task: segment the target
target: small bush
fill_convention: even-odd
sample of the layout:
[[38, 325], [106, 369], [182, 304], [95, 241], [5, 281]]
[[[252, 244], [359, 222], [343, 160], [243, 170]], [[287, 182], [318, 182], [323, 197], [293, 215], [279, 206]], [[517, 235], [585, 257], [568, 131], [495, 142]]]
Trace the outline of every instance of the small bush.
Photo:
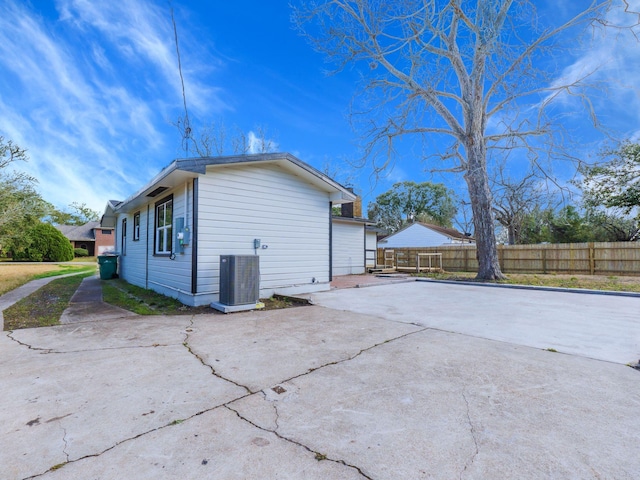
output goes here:
[[44, 261], [60, 262], [73, 260], [74, 256], [74, 250], [68, 239], [56, 228], [50, 224], [40, 223], [31, 228], [26, 232], [27, 244], [23, 251], [15, 252], [14, 258], [17, 260], [22, 260], [39, 262]]
[[74, 256], [77, 257], [85, 257], [89, 256], [89, 253], [87, 249], [79, 248], [75, 248], [74, 251]]

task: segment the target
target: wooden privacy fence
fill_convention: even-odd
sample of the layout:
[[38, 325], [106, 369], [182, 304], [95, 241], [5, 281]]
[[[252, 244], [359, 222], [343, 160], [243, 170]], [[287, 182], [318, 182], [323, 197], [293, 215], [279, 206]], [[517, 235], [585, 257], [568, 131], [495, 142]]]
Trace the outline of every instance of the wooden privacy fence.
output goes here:
[[[504, 273], [556, 273], [602, 275], [640, 275], [640, 242], [592, 242], [588, 243], [520, 245], [498, 245], [498, 255], [501, 268]], [[478, 267], [475, 245], [448, 245], [437, 247], [411, 248], [377, 249], [377, 265], [385, 265], [385, 249], [388, 264], [391, 257], [395, 260], [394, 266], [404, 269], [416, 268], [419, 254], [430, 253], [441, 253], [442, 269], [452, 272], [461, 271], [475, 272]]]

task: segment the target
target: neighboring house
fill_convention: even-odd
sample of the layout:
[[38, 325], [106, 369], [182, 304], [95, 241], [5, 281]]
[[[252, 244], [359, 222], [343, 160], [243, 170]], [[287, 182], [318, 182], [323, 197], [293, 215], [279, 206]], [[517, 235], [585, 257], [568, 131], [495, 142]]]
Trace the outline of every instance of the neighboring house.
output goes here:
[[122, 202], [109, 201], [102, 219], [102, 226], [115, 228], [120, 277], [132, 284], [151, 289], [175, 298], [188, 305], [204, 305], [220, 300], [220, 255], [260, 255], [259, 297], [265, 298], [276, 292], [286, 294], [327, 290], [332, 276], [331, 206], [355, 201], [355, 195], [322, 173], [289, 154], [274, 153], [224, 157], [180, 159], [174, 161], [138, 192]]
[[81, 226], [69, 225], [58, 225], [56, 226], [71, 243], [74, 248], [82, 248], [87, 250], [90, 256], [99, 255], [109, 251], [113, 251], [115, 247], [114, 234], [113, 228], [102, 227], [98, 221], [92, 221]]
[[332, 219], [332, 269], [333, 275], [345, 275], [365, 273], [367, 267], [375, 267], [376, 259], [376, 230], [372, 227], [375, 223], [361, 217], [361, 201], [359, 197], [352, 203], [346, 203], [342, 205], [340, 216], [334, 215]]
[[475, 240], [471, 236], [463, 234], [452, 228], [448, 228], [426, 223], [417, 222], [406, 226], [398, 231], [378, 241], [379, 248], [399, 248], [440, 246], [454, 244], [474, 244]]

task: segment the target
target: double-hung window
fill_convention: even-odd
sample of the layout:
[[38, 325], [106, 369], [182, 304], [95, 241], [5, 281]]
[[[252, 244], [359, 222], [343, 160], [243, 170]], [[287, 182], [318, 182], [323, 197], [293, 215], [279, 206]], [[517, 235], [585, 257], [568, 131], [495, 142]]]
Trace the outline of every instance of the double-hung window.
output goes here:
[[121, 255], [126, 255], [127, 239], [127, 218], [123, 219], [121, 225], [122, 225], [121, 234]]
[[139, 241], [140, 239], [140, 212], [138, 212], [134, 214], [133, 221], [133, 241]]
[[172, 234], [173, 198], [170, 196], [157, 203], [155, 207], [155, 255], [170, 255], [172, 252]]

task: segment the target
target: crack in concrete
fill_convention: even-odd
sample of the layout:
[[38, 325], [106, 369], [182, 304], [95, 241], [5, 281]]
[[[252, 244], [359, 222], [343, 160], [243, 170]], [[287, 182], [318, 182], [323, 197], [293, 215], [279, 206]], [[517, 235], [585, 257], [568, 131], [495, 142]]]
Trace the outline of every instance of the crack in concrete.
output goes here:
[[[62, 429], [65, 431], [64, 436], [65, 447], [63, 451], [67, 456], [67, 461], [52, 467], [41, 473], [24, 478], [21, 480], [29, 480], [41, 477], [51, 472], [59, 469], [67, 465], [91, 458], [96, 458], [128, 442], [136, 440], [148, 434], [168, 428], [192, 419], [196, 417], [225, 406], [224, 404], [220, 404], [193, 414], [183, 419], [174, 420], [166, 424], [118, 441], [111, 446], [99, 452], [82, 456], [75, 459], [70, 459], [66, 449], [68, 445], [66, 441], [66, 430]], [[239, 400], [249, 395], [245, 395], [234, 400]]]
[[430, 329], [429, 327], [424, 327], [424, 328], [395, 337], [383, 341], [362, 349], [353, 355], [347, 358], [331, 362], [315, 367], [308, 369], [307, 372], [293, 376], [278, 383], [284, 383], [307, 375], [323, 368], [340, 364], [351, 361], [366, 352], [383, 345], [423, 332]]
[[[356, 470], [364, 479], [373, 480], [371, 477], [364, 473], [360, 467], [347, 463], [343, 460], [335, 459], [330, 458], [320, 452], [314, 450], [308, 446], [302, 443], [284, 436], [278, 432], [279, 426], [279, 413], [276, 404], [272, 403], [275, 414], [275, 429], [269, 429], [256, 424], [240, 414], [241, 413], [230, 406], [230, 405], [241, 399], [235, 399], [223, 405], [223, 406], [236, 414], [242, 420], [263, 431], [272, 433], [283, 440], [303, 448], [309, 452], [314, 454], [317, 460], [327, 460]], [[356, 358], [365, 352], [400, 339], [429, 330], [429, 326], [424, 328], [395, 337], [383, 341], [362, 349], [355, 354], [345, 359], [329, 362], [320, 366], [310, 369], [306, 372], [289, 378], [277, 383], [279, 384], [289, 382], [293, 380], [310, 374], [318, 370], [329, 366], [336, 365], [350, 361]], [[262, 390], [258, 392], [267, 400], [266, 393]]]
[[6, 336], [11, 340], [17, 343], [22, 346], [26, 347], [31, 350], [42, 352], [46, 354], [54, 352], [53, 351], [53, 349], [49, 349], [34, 347], [15, 338], [12, 335], [14, 331], [12, 330], [7, 332]]
[[323, 460], [332, 462], [355, 470], [364, 478], [368, 480], [373, 480], [372, 477], [368, 476], [360, 467], [350, 464], [343, 460], [330, 458], [327, 455], [317, 451], [306, 445], [293, 439], [286, 437], [281, 434], [275, 429], [270, 429], [259, 426], [243, 416], [236, 410], [225, 403], [224, 407], [235, 413], [238, 418], [258, 429], [266, 432], [271, 433], [280, 439], [287, 442], [302, 448], [310, 453], [314, 454], [316, 460], [320, 461]]
[[178, 344], [171, 345], [169, 344], [155, 344], [151, 345], [138, 345], [118, 347], [109, 347], [89, 349], [75, 350], [70, 350], [62, 351], [50, 349], [46, 354], [64, 354], [79, 353], [118, 350], [138, 349], [153, 348], [161, 347], [178, 346]]
[[193, 327], [194, 323], [194, 318], [193, 315], [190, 319], [190, 325], [185, 329], [183, 345], [191, 355], [192, 355], [204, 366], [210, 369], [211, 373], [218, 378], [222, 380], [226, 381], [246, 390], [249, 395], [256, 393], [248, 387], [237, 382], [231, 379], [225, 377], [216, 372], [215, 368], [211, 365], [205, 362], [203, 358], [195, 352], [193, 350], [189, 344], [188, 340], [190, 335], [188, 329]]
[[6, 334], [8, 338], [22, 346], [26, 347], [31, 350], [37, 351], [43, 354], [58, 354], [85, 353], [103, 351], [148, 348], [167, 347], [173, 345], [167, 344], [137, 345], [117, 347], [94, 348], [77, 350], [58, 350], [51, 348], [39, 348], [23, 342], [13, 337], [13, 331], [11, 331]]
[[[275, 404], [273, 405], [276, 416], [275, 421], [276, 428], [272, 430], [259, 426], [243, 416], [229, 405], [257, 393], [253, 391], [246, 386], [224, 377], [217, 373], [213, 367], [205, 362], [201, 357], [192, 350], [188, 343], [189, 335], [187, 329], [194, 326], [194, 317], [192, 316], [186, 329], [183, 345], [190, 353], [199, 360], [201, 364], [209, 368], [213, 375], [246, 390], [247, 394], [242, 395], [227, 402], [198, 412], [177, 422], [175, 420], [165, 425], [160, 426], [119, 441], [99, 452], [82, 456], [71, 460], [66, 450], [68, 446], [65, 429], [63, 439], [65, 446], [63, 451], [68, 459], [61, 464], [52, 467], [41, 473], [24, 478], [23, 480], [29, 480], [41, 477], [52, 471], [59, 469], [69, 464], [92, 458], [97, 458], [123, 444], [137, 439], [149, 434], [191, 419], [212, 411], [218, 408], [223, 407], [233, 412], [242, 420], [263, 431], [272, 433], [282, 440], [298, 446], [314, 454], [317, 461], [326, 460], [354, 469], [364, 478], [368, 480], [374, 480], [364, 473], [360, 467], [350, 464], [343, 460], [330, 458], [295, 440], [286, 437], [278, 433], [279, 425], [279, 413]], [[277, 383], [284, 383], [305, 376], [322, 368], [343, 363], [355, 359], [363, 353], [377, 347], [430, 329], [428, 326], [422, 329], [395, 337], [362, 349], [348, 358], [332, 362], [310, 369], [306, 372]], [[40, 349], [21, 342], [11, 336], [12, 331], [6, 334], [10, 339], [30, 349], [42, 351], [46, 353], [68, 353], [66, 352], [55, 352], [50, 349]], [[144, 347], [121, 347], [124, 348], [155, 348], [155, 346], [146, 346]], [[265, 395], [261, 389], [259, 392]]]
[[69, 462], [69, 453], [67, 452], [68, 444], [66, 436], [67, 438], [67, 432], [65, 428], [61, 426], [61, 428], [63, 431], [63, 439], [62, 439], [64, 443], [63, 452], [64, 453], [66, 458], [66, 462]]
[[460, 480], [461, 480], [464, 474], [470, 466], [474, 463], [475, 459], [479, 453], [479, 447], [476, 435], [475, 426], [474, 426], [470, 416], [470, 408], [468, 400], [464, 391], [462, 391], [462, 396], [464, 400], [466, 407], [466, 413], [467, 421], [469, 425], [471, 435], [474, 442], [475, 447], [475, 451], [466, 463], [464, 467], [459, 476]]

